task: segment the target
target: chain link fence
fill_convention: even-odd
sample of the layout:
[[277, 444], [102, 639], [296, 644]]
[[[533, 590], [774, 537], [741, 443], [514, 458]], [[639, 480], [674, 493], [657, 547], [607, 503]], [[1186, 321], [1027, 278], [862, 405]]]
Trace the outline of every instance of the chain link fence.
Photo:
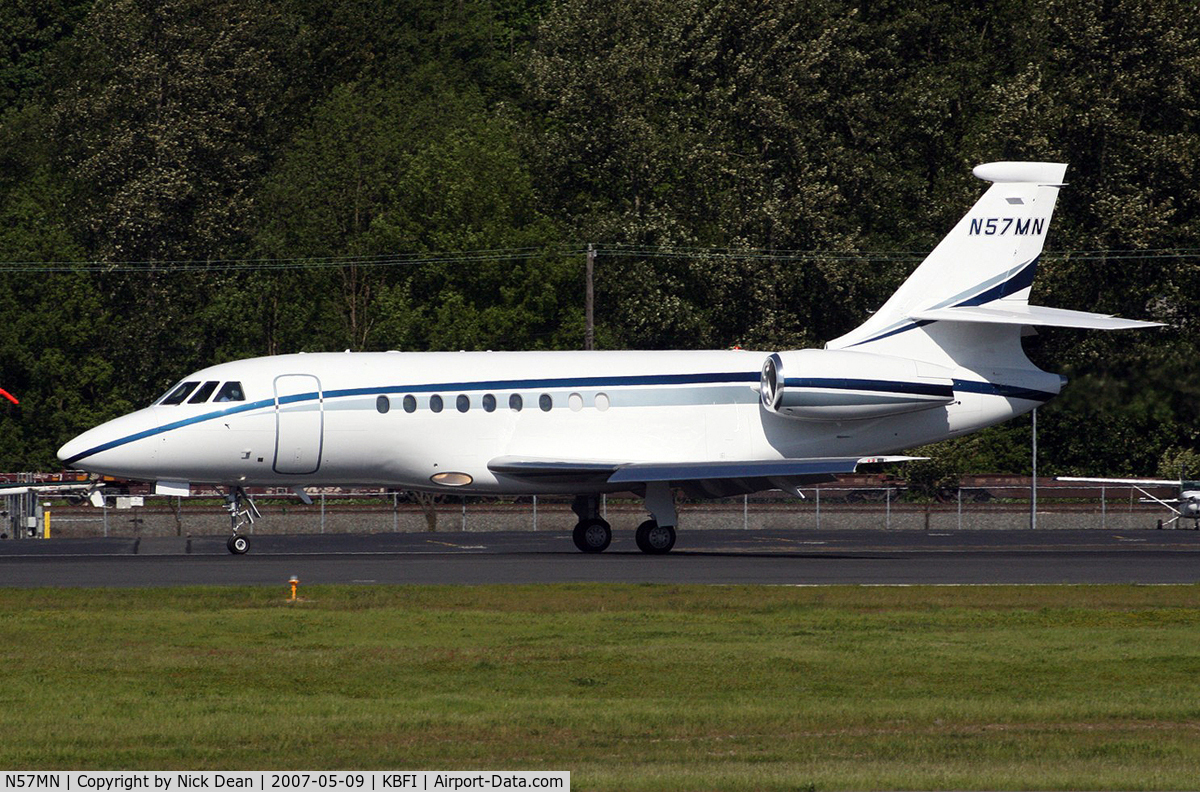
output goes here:
[[[776, 529], [813, 530], [868, 529], [946, 531], [1001, 529], [1075, 529], [1130, 530], [1154, 528], [1172, 516], [1163, 506], [1148, 502], [1133, 488], [1114, 485], [1059, 485], [1049, 481], [1038, 484], [1036, 524], [1031, 510], [1032, 490], [1028, 482], [942, 490], [936, 498], [919, 498], [902, 486], [831, 484], [801, 489], [802, 499], [776, 492], [707, 501], [677, 500], [680, 529]], [[283, 534], [492, 531], [553, 531], [570, 529], [576, 522], [569, 497], [480, 498], [443, 495], [432, 497], [391, 490], [310, 490], [311, 506], [287, 490], [265, 491], [254, 496], [262, 516], [246, 533]], [[4, 521], [3, 538], [45, 536], [47, 522], [51, 537], [110, 537], [217, 535], [229, 533], [230, 523], [223, 497], [213, 492], [189, 497], [131, 495], [106, 497], [103, 508], [53, 498], [40, 500], [35, 520], [23, 504], [19, 520]], [[647, 515], [640, 497], [610, 495], [602, 500], [603, 515], [616, 530], [633, 530]]]

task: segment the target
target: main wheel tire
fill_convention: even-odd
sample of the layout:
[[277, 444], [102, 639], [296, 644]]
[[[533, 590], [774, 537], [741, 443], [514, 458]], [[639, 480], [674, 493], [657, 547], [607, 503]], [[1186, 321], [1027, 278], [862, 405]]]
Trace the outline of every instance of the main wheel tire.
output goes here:
[[673, 548], [676, 540], [676, 533], [673, 526], [659, 526], [655, 520], [651, 519], [644, 522], [636, 529], [635, 540], [638, 547], [643, 553], [652, 554], [665, 554]]
[[230, 537], [226, 544], [231, 554], [245, 554], [249, 548], [249, 542], [245, 536], [235, 535]]
[[604, 520], [599, 518], [592, 518], [579, 521], [575, 527], [573, 533], [573, 542], [579, 550], [586, 553], [598, 553], [603, 551], [611, 544], [612, 534], [610, 525]]

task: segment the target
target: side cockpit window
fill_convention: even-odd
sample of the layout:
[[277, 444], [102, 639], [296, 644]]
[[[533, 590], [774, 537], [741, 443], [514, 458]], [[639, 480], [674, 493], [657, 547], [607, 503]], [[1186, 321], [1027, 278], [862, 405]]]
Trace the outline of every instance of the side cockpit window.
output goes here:
[[245, 396], [240, 382], [235, 382], [231, 381], [223, 384], [215, 397], [214, 402], [245, 401]]
[[216, 381], [207, 381], [202, 385], [188, 401], [189, 404], [198, 404], [207, 401], [219, 383]]
[[166, 395], [159, 404], [166, 405], [177, 405], [182, 403], [200, 383], [196, 381], [188, 381], [180, 384]]

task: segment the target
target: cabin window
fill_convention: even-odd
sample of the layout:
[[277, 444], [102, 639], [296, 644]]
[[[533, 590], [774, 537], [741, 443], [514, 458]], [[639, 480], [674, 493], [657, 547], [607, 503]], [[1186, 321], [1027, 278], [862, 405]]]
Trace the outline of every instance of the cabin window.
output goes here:
[[496, 397], [492, 394], [485, 394], [482, 398], [482, 405], [484, 410], [489, 413], [495, 411], [497, 404]]
[[376, 402], [376, 408], [379, 413], [386, 414], [390, 409], [390, 399], [385, 395], [378, 395]]
[[456, 407], [459, 412], [464, 413], [468, 411], [470, 407], [470, 402], [469, 397], [463, 394], [457, 395], [456, 403]]
[[244, 401], [245, 398], [241, 383], [234, 381], [224, 383], [218, 392], [214, 400], [216, 402]]
[[512, 411], [520, 412], [523, 407], [523, 398], [518, 394], [512, 394], [509, 399], [509, 406]]
[[551, 410], [553, 406], [553, 402], [552, 397], [548, 394], [542, 394], [539, 398], [539, 405], [540, 409], [547, 412]]
[[598, 393], [595, 397], [595, 406], [598, 410], [603, 411], [607, 410], [610, 405], [609, 397], [604, 393]]
[[207, 381], [202, 385], [188, 401], [189, 404], [198, 404], [207, 401], [219, 383], [216, 381]]
[[196, 381], [182, 382], [160, 402], [164, 405], [177, 405], [182, 403], [200, 383]]
[[403, 402], [403, 408], [407, 414], [415, 412], [417, 405], [415, 397], [410, 394], [404, 397]]
[[581, 395], [577, 393], [571, 393], [568, 399], [568, 405], [572, 411], [578, 412], [582, 410], [583, 406], [583, 399]]
[[429, 406], [432, 412], [439, 413], [443, 410], [443, 400], [441, 396], [435, 394], [430, 397]]

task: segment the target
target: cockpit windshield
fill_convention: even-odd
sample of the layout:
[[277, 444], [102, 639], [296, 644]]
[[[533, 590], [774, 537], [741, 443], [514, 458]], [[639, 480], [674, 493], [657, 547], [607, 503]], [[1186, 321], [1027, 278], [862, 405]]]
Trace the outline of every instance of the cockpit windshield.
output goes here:
[[216, 402], [243, 401], [246, 399], [240, 382], [231, 381], [224, 384], [218, 392], [214, 400]]
[[188, 401], [189, 404], [197, 404], [207, 401], [219, 383], [216, 381], [207, 381], [202, 385]]
[[196, 381], [186, 381], [181, 383], [167, 394], [159, 403], [162, 405], [176, 405], [182, 403], [200, 383]]
[[241, 383], [236, 381], [225, 382], [218, 391], [219, 381], [207, 381], [202, 384], [198, 381], [185, 381], [175, 386], [164, 396], [154, 403], [161, 405], [179, 405], [185, 402], [189, 404], [201, 404], [207, 402], [216, 390], [215, 402], [245, 401], [245, 397]]

